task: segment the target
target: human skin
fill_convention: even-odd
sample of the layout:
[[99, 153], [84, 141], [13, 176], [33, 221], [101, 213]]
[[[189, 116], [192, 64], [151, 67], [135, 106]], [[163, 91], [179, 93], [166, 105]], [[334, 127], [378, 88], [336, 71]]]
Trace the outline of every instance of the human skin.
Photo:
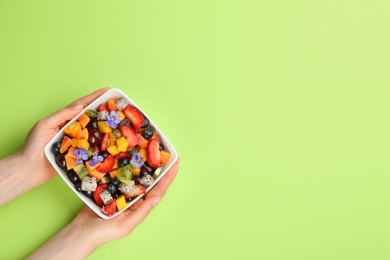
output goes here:
[[78, 214], [69, 224], [42, 246], [26, 259], [85, 259], [96, 249], [107, 242], [123, 238], [130, 234], [150, 213], [154, 207], [158, 204], [165, 194], [173, 181], [179, 169], [179, 159], [167, 172], [161, 180], [142, 198], [130, 207], [116, 217], [108, 220], [103, 219], [96, 215], [89, 207], [84, 207]]
[[[144, 220], [165, 194], [177, 174], [179, 166], [179, 158], [159, 182], [144, 196], [134, 204], [116, 217], [108, 220], [100, 218], [88, 207], [83, 208], [70, 223], [43, 245], [30, 255], [27, 259], [84, 259], [100, 246], [110, 241], [119, 239], [128, 235]], [[23, 194], [29, 190], [52, 179], [57, 173], [44, 155], [44, 147], [65, 124], [79, 113], [93, 101], [110, 88], [102, 88], [73, 102], [64, 108], [49, 116], [37, 122], [29, 132], [24, 144], [20, 150], [0, 160], [0, 206], [1, 206]], [[33, 174], [31, 174], [32, 169], [36, 169]]]
[[[73, 102], [64, 108], [41, 120], [36, 123], [29, 132], [21, 149], [14, 153], [0, 160], [0, 206], [1, 206], [21, 195], [33, 188], [48, 181], [56, 175], [55, 169], [51, 165], [44, 154], [44, 149], [46, 145], [65, 124], [80, 112], [85, 107], [110, 88], [102, 88]], [[32, 169], [36, 169], [32, 175], [31, 173]]]

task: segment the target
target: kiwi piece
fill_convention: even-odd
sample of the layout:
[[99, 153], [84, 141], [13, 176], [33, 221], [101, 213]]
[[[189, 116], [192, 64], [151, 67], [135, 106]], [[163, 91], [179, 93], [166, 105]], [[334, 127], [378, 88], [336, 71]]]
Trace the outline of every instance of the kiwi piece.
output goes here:
[[118, 168], [116, 175], [116, 176], [120, 182], [127, 184], [129, 184], [132, 178], [132, 171], [130, 166], [129, 164]]
[[81, 180], [83, 180], [83, 178], [89, 174], [89, 173], [86, 167], [83, 164], [83, 167], [80, 167], [80, 168], [76, 170], [76, 168], [74, 168], [75, 171]]
[[88, 109], [84, 112], [91, 118], [96, 118], [98, 114], [97, 111], [90, 109]]
[[109, 183], [112, 179], [110, 175], [108, 174], [105, 175], [100, 179], [98, 183], [99, 183], [99, 185], [106, 183]]

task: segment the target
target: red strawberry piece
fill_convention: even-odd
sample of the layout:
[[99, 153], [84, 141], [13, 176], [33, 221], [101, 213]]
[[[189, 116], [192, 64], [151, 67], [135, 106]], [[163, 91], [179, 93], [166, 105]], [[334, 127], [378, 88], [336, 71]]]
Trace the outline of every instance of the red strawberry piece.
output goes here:
[[160, 153], [159, 146], [160, 142], [158, 138], [153, 138], [151, 139], [150, 139], [146, 148], [146, 151], [147, 161], [151, 167], [156, 168], [158, 168], [160, 165]]
[[98, 145], [97, 147], [96, 145], [92, 147], [93, 152], [95, 152], [99, 150]]
[[115, 155], [116, 159], [125, 159], [123, 158], [131, 159], [132, 156], [128, 153], [124, 152], [119, 152], [119, 153]]
[[132, 125], [137, 129], [141, 127], [144, 123], [144, 117], [140, 110], [139, 110], [135, 107], [131, 105], [127, 105], [123, 110], [123, 112], [127, 118], [131, 121]]
[[107, 107], [103, 104], [100, 104], [97, 109], [98, 112], [103, 111], [108, 111]]
[[125, 197], [128, 198], [134, 197], [140, 195], [145, 194], [146, 192], [146, 190], [144, 186], [140, 184], [136, 184], [133, 190], [128, 194], [124, 194]]
[[104, 191], [104, 189], [105, 191], [108, 185], [109, 184], [105, 183], [100, 185], [99, 185], [94, 192], [93, 195], [94, 200], [96, 204], [100, 207], [101, 207], [105, 204], [104, 203], [101, 198], [100, 195], [100, 193]]
[[110, 155], [108, 155], [97, 169], [98, 171], [102, 173], [106, 173], [110, 171], [114, 167], [115, 163], [115, 159], [114, 156]]
[[105, 151], [107, 150], [107, 146], [109, 138], [110, 138], [110, 134], [108, 133], [104, 133], [100, 149], [101, 151]]
[[102, 206], [102, 211], [105, 215], [110, 216], [112, 216], [116, 211], [116, 199], [113, 200], [113, 201], [106, 205]]
[[126, 138], [129, 143], [128, 148], [131, 148], [137, 145], [138, 141], [138, 136], [136, 131], [133, 127], [124, 125], [121, 125], [120, 127], [120, 131], [123, 137], [124, 136]]

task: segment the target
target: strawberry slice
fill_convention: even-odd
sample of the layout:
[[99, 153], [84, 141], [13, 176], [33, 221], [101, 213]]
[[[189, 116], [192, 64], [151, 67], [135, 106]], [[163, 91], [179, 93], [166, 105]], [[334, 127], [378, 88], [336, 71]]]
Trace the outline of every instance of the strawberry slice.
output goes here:
[[144, 186], [140, 184], [136, 184], [134, 188], [130, 193], [126, 194], [124, 194], [125, 198], [131, 198], [136, 196], [141, 195], [146, 193], [146, 190]]
[[97, 147], [96, 145], [92, 147], [93, 152], [95, 152], [99, 150], [98, 145]]
[[124, 125], [121, 125], [120, 127], [120, 131], [123, 137], [124, 136], [126, 138], [129, 143], [128, 148], [131, 148], [138, 144], [138, 136], [136, 131], [133, 127]]
[[131, 159], [132, 156], [128, 153], [124, 152], [119, 152], [119, 153], [115, 155], [115, 158], [119, 160], [120, 159], [125, 159], [123, 158]]
[[110, 134], [109, 133], [105, 133], [104, 132], [103, 137], [100, 149], [102, 151], [106, 151], [107, 149], [107, 145], [110, 138]]
[[102, 173], [106, 173], [112, 170], [115, 164], [115, 160], [114, 156], [110, 155], [108, 155], [97, 169], [98, 171]]
[[160, 153], [159, 146], [160, 142], [158, 138], [153, 138], [151, 139], [150, 139], [146, 148], [146, 153], [147, 161], [151, 167], [156, 168], [158, 168], [160, 165]]
[[123, 110], [123, 112], [127, 118], [131, 121], [132, 125], [137, 129], [141, 127], [144, 123], [144, 117], [140, 110], [139, 110], [135, 107], [131, 105], [127, 105]]
[[103, 104], [100, 104], [97, 109], [98, 112], [103, 111], [108, 111], [107, 107]]
[[106, 205], [102, 206], [102, 211], [105, 215], [110, 216], [112, 216], [116, 211], [116, 199], [113, 200], [113, 201]]
[[105, 183], [100, 185], [99, 185], [94, 192], [93, 195], [94, 200], [96, 204], [100, 207], [101, 207], [105, 204], [104, 203], [101, 198], [100, 195], [100, 193], [104, 191], [104, 189], [105, 191], [108, 185], [109, 184]]

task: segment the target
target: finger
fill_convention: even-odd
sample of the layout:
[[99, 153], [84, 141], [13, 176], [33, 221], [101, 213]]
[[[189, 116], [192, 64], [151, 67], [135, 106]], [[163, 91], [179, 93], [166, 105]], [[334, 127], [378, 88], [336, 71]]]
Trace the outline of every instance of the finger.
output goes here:
[[154, 187], [149, 191], [148, 196], [156, 196], [163, 197], [167, 191], [169, 187], [175, 178], [179, 169], [179, 164], [180, 158], [178, 158], [178, 159], [174, 164]]
[[67, 107], [74, 107], [81, 103], [83, 107], [85, 107], [87, 106], [96, 99], [104, 93], [110, 89], [111, 88], [105, 87], [107, 88], [102, 88], [92, 93], [80, 98], [77, 100], [68, 105]]
[[110, 88], [102, 88], [73, 102], [66, 107], [60, 110], [49, 116], [45, 119], [45, 123], [46, 123], [48, 127], [59, 128], [63, 125], [68, 121], [75, 117], [81, 110], [109, 89]]
[[65, 123], [75, 117], [83, 108], [81, 105], [80, 106], [72, 108], [64, 108], [58, 111], [44, 119], [43, 121], [46, 128], [58, 128], [62, 127]]
[[130, 230], [132, 230], [137, 226], [149, 215], [152, 210], [158, 203], [161, 199], [160, 197], [148, 197], [148, 198], [144, 200], [142, 204], [140, 204], [138, 208], [134, 210], [131, 211], [131, 217], [127, 218], [126, 219], [126, 224]]
[[131, 211], [135, 211], [139, 206], [143, 204], [147, 197], [158, 197], [162, 198], [165, 194], [168, 188], [173, 181], [178, 171], [178, 164], [180, 160], [180, 158], [179, 157], [173, 166], [172, 166], [164, 176], [145, 196], [141, 198], [137, 201], [129, 208]]

